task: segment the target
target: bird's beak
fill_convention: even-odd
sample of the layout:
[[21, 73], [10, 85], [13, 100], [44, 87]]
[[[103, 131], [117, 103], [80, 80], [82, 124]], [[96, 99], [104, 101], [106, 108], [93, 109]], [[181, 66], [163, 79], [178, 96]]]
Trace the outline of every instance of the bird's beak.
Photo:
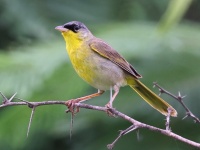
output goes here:
[[55, 29], [61, 32], [67, 32], [69, 30], [67, 29], [62, 26], [58, 26], [56, 27], [55, 28]]

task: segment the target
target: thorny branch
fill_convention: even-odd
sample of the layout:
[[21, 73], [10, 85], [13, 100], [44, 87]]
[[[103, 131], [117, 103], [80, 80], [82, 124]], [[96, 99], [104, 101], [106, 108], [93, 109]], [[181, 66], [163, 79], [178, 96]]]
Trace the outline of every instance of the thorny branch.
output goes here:
[[[30, 127], [32, 122], [32, 118], [33, 118], [36, 107], [46, 105], [50, 105], [61, 104], [65, 105], [65, 102], [67, 101], [59, 101], [53, 100], [55, 101], [50, 101], [34, 102], [29, 102], [25, 100], [18, 98], [15, 97], [17, 93], [13, 94], [10, 99], [6, 98], [5, 94], [4, 96], [3, 93], [0, 92], [0, 94], [3, 98], [2, 105], [1, 103], [0, 108], [11, 106], [22, 105], [27, 105], [30, 109], [31, 107], [32, 111], [31, 113], [29, 122], [27, 132], [27, 138], [30, 130]], [[21, 102], [12, 102], [14, 98], [15, 99], [16, 99], [20, 101]]]
[[[170, 115], [168, 115], [167, 114], [166, 121], [166, 129], [163, 129], [152, 126], [138, 121], [115, 109], [109, 109], [109, 110], [113, 115], [121, 118], [131, 123], [131, 126], [124, 130], [121, 130], [119, 135], [118, 136], [112, 143], [107, 145], [108, 150], [109, 149], [112, 149], [117, 141], [124, 135], [141, 128], [145, 128], [152, 131], [161, 133], [162, 134], [166, 136], [172, 137], [173, 139], [178, 140], [192, 146], [200, 149], [200, 143], [195, 142], [185, 138], [172, 132], [170, 129], [169, 125], [170, 121]], [[16, 95], [16, 93], [9, 99], [0, 92], [0, 94], [3, 98], [2, 105], [1, 103], [0, 108], [12, 106], [23, 105], [25, 105], [32, 109], [32, 110], [28, 127], [27, 135], [28, 137], [28, 133], [29, 133], [32, 120], [34, 113], [37, 107], [45, 105], [56, 105], [54, 104], [66, 105], [66, 101], [53, 100], [38, 102], [29, 102], [15, 97]], [[100, 111], [107, 112], [107, 108], [105, 107], [97, 106], [81, 103], [74, 103], [75, 107], [83, 108], [88, 109], [96, 110]], [[14, 99], [20, 100], [17, 102], [13, 102], [13, 98]], [[168, 113], [169, 114], [171, 110], [169, 108]], [[156, 86], [158, 86], [157, 83]]]
[[160, 92], [159, 96], [160, 95], [164, 93], [170, 96], [176, 100], [182, 105], [186, 112], [186, 116], [182, 118], [184, 119], [188, 117], [194, 118], [193, 119], [195, 123], [200, 123], [200, 119], [193, 114], [190, 110], [185, 104], [183, 101], [183, 97], [184, 98], [187, 96], [183, 96], [179, 93], [181, 92], [178, 92], [178, 96], [176, 96], [163, 88], [155, 82], [153, 83], [155, 88], [156, 86], [159, 90]]

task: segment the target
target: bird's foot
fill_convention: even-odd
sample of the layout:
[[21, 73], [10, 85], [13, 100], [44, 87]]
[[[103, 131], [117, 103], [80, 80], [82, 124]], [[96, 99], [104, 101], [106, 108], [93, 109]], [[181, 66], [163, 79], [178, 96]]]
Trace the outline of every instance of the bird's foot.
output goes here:
[[79, 103], [79, 99], [71, 99], [73, 100], [69, 100], [65, 102], [65, 104], [68, 108], [68, 110], [66, 110], [67, 113], [70, 112], [73, 114], [75, 114], [79, 112], [80, 110], [80, 108], [74, 105], [77, 103]]
[[112, 104], [108, 103], [104, 106], [107, 108], [106, 112], [108, 115], [108, 116], [112, 117], [116, 117], [114, 113], [113, 115], [113, 110], [116, 109], [112, 107]]

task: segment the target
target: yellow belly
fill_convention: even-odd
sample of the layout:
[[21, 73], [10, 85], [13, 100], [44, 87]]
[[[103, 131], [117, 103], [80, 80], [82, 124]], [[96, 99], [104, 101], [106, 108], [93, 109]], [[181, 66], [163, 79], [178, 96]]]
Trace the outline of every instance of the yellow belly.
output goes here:
[[127, 81], [126, 80], [124, 71], [119, 67], [115, 64], [109, 60], [101, 56], [95, 52], [89, 49], [86, 50], [90, 50], [89, 54], [88, 51], [78, 50], [74, 51], [69, 54], [72, 64], [74, 68], [80, 77], [92, 86], [98, 89], [103, 90], [107, 90], [114, 86], [115, 85], [119, 86], [119, 87], [127, 85]]

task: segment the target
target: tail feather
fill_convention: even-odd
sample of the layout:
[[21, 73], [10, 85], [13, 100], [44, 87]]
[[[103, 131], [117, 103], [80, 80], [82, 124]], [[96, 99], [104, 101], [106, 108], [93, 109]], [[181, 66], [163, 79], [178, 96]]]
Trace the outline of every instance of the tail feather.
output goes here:
[[133, 84], [128, 85], [137, 92], [143, 99], [155, 109], [159, 111], [161, 113], [166, 116], [168, 114], [168, 110], [166, 110], [170, 107], [172, 111], [171, 112], [171, 116], [176, 117], [177, 115], [177, 113], [175, 109], [161, 98], [149, 89], [142, 83], [138, 80], [135, 80], [134, 84], [132, 85]]

